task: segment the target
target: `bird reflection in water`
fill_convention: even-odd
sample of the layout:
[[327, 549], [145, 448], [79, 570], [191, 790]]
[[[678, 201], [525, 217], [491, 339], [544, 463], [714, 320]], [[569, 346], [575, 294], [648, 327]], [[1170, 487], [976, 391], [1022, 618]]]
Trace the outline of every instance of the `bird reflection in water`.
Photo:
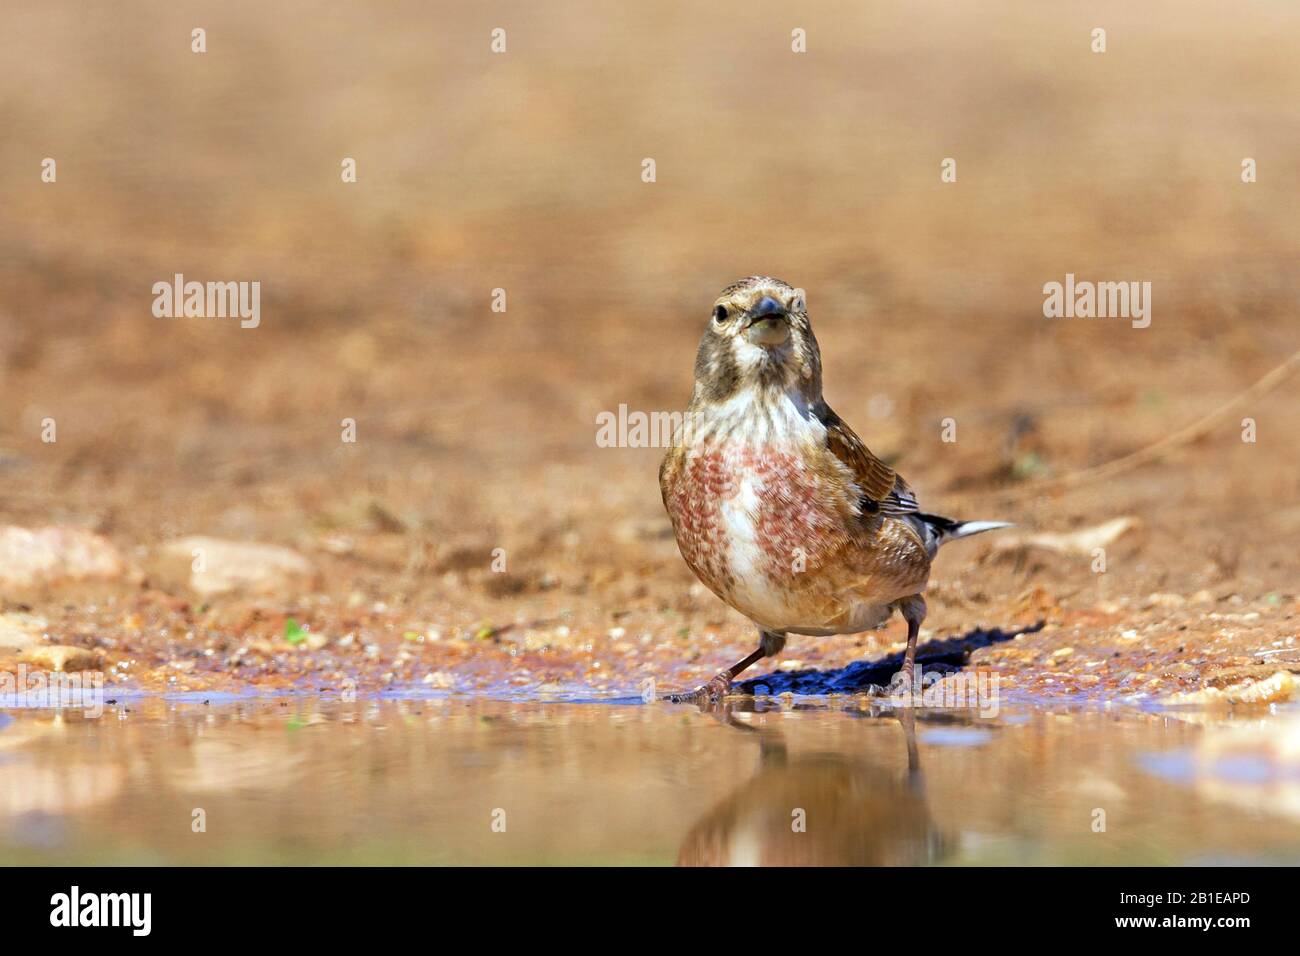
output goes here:
[[718, 715], [731, 726], [755, 735], [760, 749], [758, 771], [694, 825], [680, 847], [677, 863], [682, 866], [897, 866], [931, 864], [945, 858], [953, 847], [932, 822], [926, 803], [912, 711], [899, 714], [907, 755], [907, 770], [901, 773], [872, 763], [867, 759], [835, 754], [789, 756], [783, 735], [777, 730], [744, 725], [728, 712]]

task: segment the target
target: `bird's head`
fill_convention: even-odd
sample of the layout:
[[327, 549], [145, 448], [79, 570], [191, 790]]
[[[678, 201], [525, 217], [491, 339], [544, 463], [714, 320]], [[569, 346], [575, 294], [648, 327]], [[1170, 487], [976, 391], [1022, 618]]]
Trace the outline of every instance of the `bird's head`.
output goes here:
[[799, 391], [810, 403], [821, 397], [821, 363], [819, 349], [807, 315], [804, 293], [780, 280], [765, 276], [751, 276], [736, 282], [724, 289], [712, 306], [695, 365], [696, 401], [725, 402], [745, 390], [759, 393]]

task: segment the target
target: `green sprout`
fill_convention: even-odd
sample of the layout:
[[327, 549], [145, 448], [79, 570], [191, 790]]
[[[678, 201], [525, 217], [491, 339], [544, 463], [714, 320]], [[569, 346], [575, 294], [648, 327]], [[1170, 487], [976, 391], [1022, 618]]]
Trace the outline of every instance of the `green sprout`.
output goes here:
[[291, 645], [297, 645], [306, 640], [308, 633], [294, 618], [288, 618], [285, 623], [284, 640]]

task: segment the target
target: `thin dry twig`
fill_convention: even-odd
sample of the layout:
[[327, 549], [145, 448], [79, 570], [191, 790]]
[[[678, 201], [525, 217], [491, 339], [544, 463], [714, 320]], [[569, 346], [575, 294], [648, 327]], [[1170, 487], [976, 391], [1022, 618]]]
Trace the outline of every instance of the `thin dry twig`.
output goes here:
[[1040, 480], [1001, 492], [1003, 497], [1013, 499], [1029, 497], [1049, 491], [1078, 487], [1118, 475], [1157, 461], [1175, 449], [1193, 442], [1207, 434], [1234, 410], [1271, 392], [1288, 379], [1300, 366], [1300, 349], [1279, 365], [1264, 375], [1251, 386], [1223, 405], [1187, 426], [1148, 446], [1098, 466]]

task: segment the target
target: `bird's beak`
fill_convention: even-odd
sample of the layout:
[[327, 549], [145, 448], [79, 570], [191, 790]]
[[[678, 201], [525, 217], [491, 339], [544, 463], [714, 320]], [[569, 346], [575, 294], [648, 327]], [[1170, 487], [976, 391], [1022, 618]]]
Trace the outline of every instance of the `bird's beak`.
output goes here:
[[764, 347], [775, 347], [783, 344], [789, 339], [790, 331], [787, 311], [774, 297], [765, 296], [747, 313], [744, 335], [751, 344]]

